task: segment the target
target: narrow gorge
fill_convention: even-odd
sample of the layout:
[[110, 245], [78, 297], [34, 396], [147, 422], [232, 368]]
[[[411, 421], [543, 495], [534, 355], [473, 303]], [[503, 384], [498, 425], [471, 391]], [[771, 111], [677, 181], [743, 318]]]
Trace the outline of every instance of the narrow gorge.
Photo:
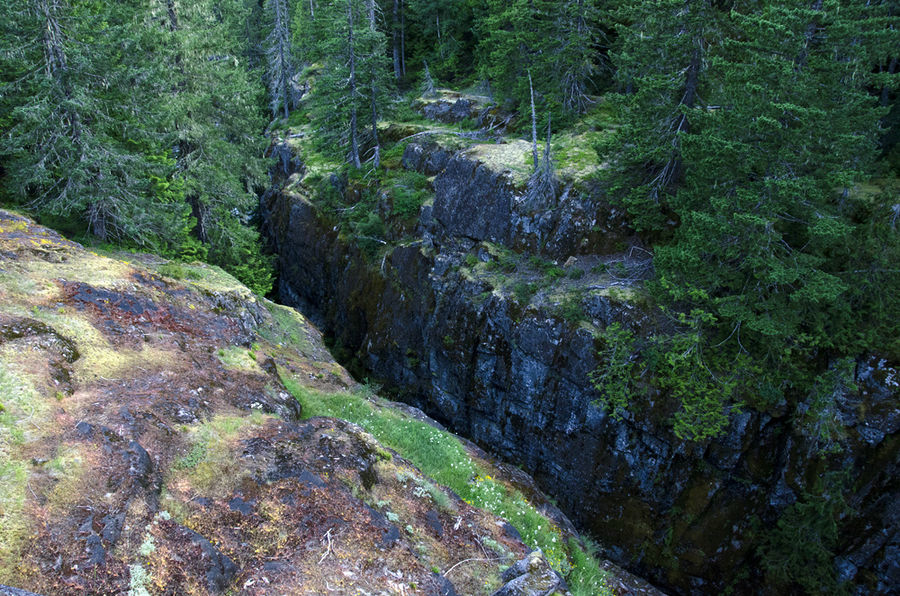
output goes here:
[[[639, 334], [651, 334], [661, 322], [641, 286], [652, 271], [652, 255], [599, 190], [577, 174], [570, 175], [555, 204], [537, 205], [528, 200], [514, 161], [499, 162], [496, 155], [521, 157], [522, 147], [426, 134], [402, 128], [386, 132], [407, 140], [394, 169], [428, 176], [430, 195], [412, 219], [388, 227], [382, 240], [372, 244], [342, 231], [341, 211], [328, 206], [325, 196], [358, 200], [360, 186], [308, 164], [301, 145], [287, 135], [272, 148], [279, 165], [273, 169], [273, 185], [261, 200], [265, 229], [280, 262], [279, 296], [284, 303], [297, 307], [330, 336], [336, 355], [361, 378], [384, 384], [398, 399], [419, 408], [462, 435], [533, 476], [580, 529], [599, 540], [605, 556], [675, 593], [766, 593], [759, 562], [760, 547], [780, 521], [807, 507], [824, 468], [811, 439], [792, 430], [791, 420], [799, 414], [786, 406], [759, 412], [751, 408], [732, 414], [727, 432], [715, 440], [691, 442], [677, 438], [670, 422], [676, 406], [660, 391], [639, 395], [621, 419], [606, 413], [589, 375], [600, 365], [597, 335], [615, 322]], [[842, 577], [871, 593], [888, 593], [900, 580], [900, 507], [897, 475], [900, 417], [895, 405], [900, 376], [897, 365], [874, 356], [858, 361], [854, 376], [859, 390], [842, 395], [837, 415], [845, 430], [847, 448], [840, 455], [847, 512], [840, 517], [835, 563]], [[458, 119], [479, 113], [462, 100], [428, 108], [442, 118]], [[375, 207], [389, 220], [392, 198], [384, 192]]]

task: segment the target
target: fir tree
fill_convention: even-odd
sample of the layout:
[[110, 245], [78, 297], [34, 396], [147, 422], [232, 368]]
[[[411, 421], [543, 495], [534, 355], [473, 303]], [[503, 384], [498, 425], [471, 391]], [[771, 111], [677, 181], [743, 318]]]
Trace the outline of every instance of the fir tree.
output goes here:
[[271, 31], [267, 39], [268, 72], [267, 72], [273, 117], [282, 111], [286, 119], [289, 115], [289, 111], [294, 103], [292, 84], [293, 78], [296, 73], [292, 54], [291, 35], [289, 27], [290, 19], [287, 0], [268, 0], [267, 5], [271, 20]]
[[166, 97], [160, 131], [173, 145], [178, 180], [184, 185], [184, 193], [196, 222], [194, 234], [208, 249], [209, 259], [233, 273], [250, 287], [264, 294], [271, 286], [271, 266], [261, 254], [258, 232], [249, 223], [257, 205], [255, 188], [263, 183], [264, 163], [262, 157], [266, 141], [262, 134], [266, 124], [262, 111], [264, 89], [249, 73], [241, 56], [242, 40], [229, 34], [233, 23], [247, 15], [242, 1], [216, 2], [205, 0], [184, 5], [166, 0], [166, 21], [159, 32], [163, 37], [159, 56], [167, 66]]
[[156, 245], [168, 236], [173, 217], [182, 216], [154, 207], [150, 176], [162, 174], [152, 157], [158, 150], [134, 110], [136, 99], [147, 101], [139, 84], [140, 65], [134, 62], [146, 49], [135, 18], [138, 2], [126, 2], [74, 7], [65, 0], [32, 0], [23, 3], [3, 2], [3, 42], [10, 50], [4, 63], [21, 75], [6, 81], [1, 94], [10, 109], [7, 129], [0, 143], [0, 152], [6, 154], [7, 183], [14, 194], [36, 213], [69, 219], [76, 218], [86, 223], [88, 231], [102, 240], [127, 240], [141, 244]]
[[674, 224], [670, 201], [684, 175], [681, 136], [690, 129], [691, 109], [700, 102], [702, 93], [709, 84], [708, 51], [710, 44], [721, 36], [722, 17], [707, 1], [652, 0], [624, 6], [614, 13], [619, 33], [618, 46], [612, 60], [621, 94], [611, 99], [622, 118], [622, 125], [614, 136], [597, 149], [610, 159], [611, 168], [606, 177], [610, 185], [610, 193], [627, 208], [634, 225], [640, 230], [659, 232]]
[[377, 27], [378, 14], [374, 0], [344, 0], [320, 7], [319, 16], [321, 26], [327, 28], [331, 34], [316, 43], [315, 54], [324, 60], [324, 67], [316, 83], [316, 90], [311, 111], [318, 144], [327, 153], [335, 154], [342, 149], [347, 149], [345, 156], [350, 164], [359, 169], [370, 156], [375, 163], [380, 159], [380, 148], [377, 125], [393, 89], [393, 79], [387, 53], [386, 35]]

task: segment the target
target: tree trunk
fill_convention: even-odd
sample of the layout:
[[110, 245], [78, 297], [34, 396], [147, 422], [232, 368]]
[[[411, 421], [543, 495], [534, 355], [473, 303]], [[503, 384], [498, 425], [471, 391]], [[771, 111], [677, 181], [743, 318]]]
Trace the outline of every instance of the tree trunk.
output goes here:
[[103, 242], [108, 241], [107, 218], [105, 211], [99, 203], [95, 202], [90, 204], [88, 211], [88, 216], [91, 233]]
[[[884, 107], [888, 106], [889, 102], [890, 93], [890, 89], [888, 86], [884, 86], [881, 91], [880, 98], [880, 105]], [[890, 62], [887, 70], [888, 74], [892, 75], [896, 72], [898, 64], [898, 57], [893, 57]]]
[[539, 155], [538, 144], [537, 127], [536, 110], [534, 98], [534, 92], [532, 79], [530, 71], [528, 75], [529, 80], [530, 98], [532, 121], [533, 162], [535, 171], [537, 171], [539, 164]]
[[403, 76], [406, 76], [407, 72], [406, 65], [405, 40], [405, 13], [403, 0], [400, 0], [400, 25], [401, 61], [401, 68]]
[[286, 47], [289, 42], [286, 27], [286, 7], [283, 3], [283, 0], [274, 0], [275, 10], [275, 30], [277, 49], [279, 56], [278, 60], [280, 68], [280, 72], [273, 75], [279, 78], [279, 86], [281, 90], [284, 116], [286, 120], [289, 116], [289, 108], [291, 92], [290, 86], [292, 74], [288, 67], [290, 58], [287, 52], [290, 50]]
[[350, 94], [351, 116], [350, 126], [351, 146], [350, 160], [352, 165], [357, 169], [361, 168], [361, 163], [359, 154], [358, 133], [358, 119], [356, 103], [357, 90], [356, 73], [356, 58], [354, 44], [354, 37], [353, 0], [348, 0], [348, 43], [350, 74], [349, 80]]
[[[380, 150], [381, 150], [377, 128], [378, 119], [377, 102], [378, 91], [377, 82], [378, 75], [377, 60], [376, 55], [369, 58], [372, 60], [370, 92], [370, 100], [372, 115], [372, 132], [374, 147], [374, 151], [373, 162], [376, 169], [380, 166]], [[373, 36], [376, 34], [375, 0], [368, 0], [368, 9], [370, 30]]]
[[169, 23], [169, 27], [171, 31], [177, 31], [179, 27], [178, 22], [176, 10], [174, 3], [174, 0], [166, 0], [167, 12]]
[[399, 10], [399, 0], [393, 0], [392, 38], [393, 60], [393, 67], [396, 80], [400, 82], [402, 75], [401, 69], [400, 48]]

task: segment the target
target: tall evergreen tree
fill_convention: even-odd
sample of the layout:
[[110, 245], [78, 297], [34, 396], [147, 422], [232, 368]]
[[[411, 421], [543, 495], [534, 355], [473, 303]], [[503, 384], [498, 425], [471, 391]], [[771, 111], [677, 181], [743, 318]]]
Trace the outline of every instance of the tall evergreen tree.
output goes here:
[[234, 23], [247, 16], [242, 0], [219, 2], [204, 0], [183, 4], [170, 0], [157, 0], [164, 3], [165, 21], [158, 31], [161, 37], [160, 57], [168, 68], [163, 118], [160, 122], [160, 132], [166, 135], [174, 149], [177, 175], [196, 222], [195, 235], [208, 249], [209, 259], [230, 271], [251, 287], [264, 294], [271, 286], [271, 271], [266, 259], [261, 255], [258, 232], [248, 224], [257, 204], [255, 188], [263, 183], [265, 139], [262, 134], [266, 124], [262, 110], [264, 90], [257, 77], [251, 76], [242, 57], [242, 40], [230, 34]]
[[700, 102], [701, 94], [710, 85], [708, 49], [721, 36], [723, 15], [714, 9], [709, 0], [650, 0], [623, 6], [613, 13], [619, 33], [617, 50], [612, 58], [620, 93], [612, 100], [623, 122], [617, 133], [598, 149], [604, 155], [609, 156], [611, 168], [606, 176], [610, 184], [610, 196], [620, 197], [637, 229], [659, 232], [674, 222], [670, 202], [684, 175], [681, 135], [690, 130], [691, 109]]
[[422, 60], [427, 60], [438, 77], [448, 81], [471, 71], [471, 30], [473, 25], [471, 3], [465, 0], [406, 0], [410, 17], [411, 50]]
[[377, 124], [393, 88], [393, 78], [387, 52], [386, 35], [378, 26], [379, 18], [377, 4], [372, 0], [340, 0], [320, 7], [318, 19], [321, 26], [331, 33], [316, 43], [316, 54], [325, 64], [317, 80], [312, 111], [317, 141], [324, 151], [331, 153], [345, 149], [347, 161], [357, 168], [370, 158], [376, 163], [380, 158], [380, 147], [377, 129]]
[[[670, 351], [660, 360], [659, 381], [682, 400], [675, 431], [699, 439], [724, 429], [731, 392], [763, 408], [778, 403], [821, 403], [819, 396], [836, 394], [822, 388], [845, 380], [827, 370], [843, 358], [868, 350], [897, 350], [897, 304], [886, 297], [898, 288], [894, 267], [887, 264], [898, 256], [898, 239], [887, 231], [888, 207], [883, 201], [859, 200], [851, 187], [871, 173], [884, 109], [879, 107], [872, 74], [885, 54], [885, 8], [837, 0], [798, 0], [791, 2], [767, 2], [725, 15], [700, 2], [652, 2], [637, 7], [617, 58], [625, 95], [619, 102], [626, 122], [612, 144], [614, 190], [634, 189], [623, 200], [639, 228], [658, 232], [673, 227], [672, 238], [656, 247], [657, 297], [668, 306], [682, 332], [668, 340]], [[832, 427], [807, 420], [810, 429]], [[672, 32], [672, 9], [680, 16]]]
[[482, 74], [508, 101], [525, 114], [529, 108], [530, 96], [528, 72], [533, 76], [533, 86], [541, 101], [542, 107], [551, 110], [557, 116], [571, 116], [584, 110], [588, 104], [587, 94], [594, 76], [599, 58], [594, 40], [598, 13], [595, 0], [567, 0], [560, 2], [545, 0], [488, 0], [477, 15], [479, 66]]
[[271, 21], [271, 31], [267, 39], [268, 72], [267, 72], [273, 117], [282, 111], [286, 119], [289, 115], [289, 111], [294, 103], [292, 84], [293, 78], [296, 73], [291, 45], [290, 20], [287, 0], [268, 0], [266, 4]]
[[72, 4], [66, 0], [30, 0], [26, 2], [5, 1], [2, 5], [5, 66], [18, 75], [6, 81], [1, 94], [9, 109], [8, 128], [0, 141], [0, 153], [7, 154], [7, 183], [18, 198], [39, 214], [85, 221], [88, 231], [102, 240], [123, 240], [155, 245], [170, 235], [173, 220], [184, 214], [158, 208], [153, 202], [152, 176], [162, 174], [152, 155], [160, 153], [141, 122], [142, 90], [138, 58], [145, 54], [139, 20], [134, 19], [141, 5], [136, 1], [113, 3]]
[[849, 189], [871, 172], [879, 134], [879, 120], [884, 112], [868, 89], [874, 60], [868, 53], [867, 32], [874, 29], [873, 10], [851, 2], [802, 1], [769, 3], [759, 12], [732, 13], [737, 34], [712, 65], [724, 109], [691, 111], [697, 128], [682, 136], [687, 170], [684, 185], [671, 203], [681, 223], [673, 243], [657, 251], [657, 268], [670, 296], [691, 306], [709, 309], [739, 350], [755, 344], [771, 372], [797, 360], [791, 354], [835, 350], [842, 352], [861, 347], [853, 337], [865, 325], [849, 307], [847, 292], [857, 280], [845, 268], [845, 256], [858, 235], [855, 204]]

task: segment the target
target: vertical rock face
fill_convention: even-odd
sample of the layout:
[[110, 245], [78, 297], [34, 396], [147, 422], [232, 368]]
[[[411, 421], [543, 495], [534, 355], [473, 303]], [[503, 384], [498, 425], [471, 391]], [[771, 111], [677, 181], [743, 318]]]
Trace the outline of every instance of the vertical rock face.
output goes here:
[[[661, 395], [639, 397], [624, 420], [614, 420], [594, 404], [598, 397], [587, 376], [598, 364], [592, 330], [620, 320], [637, 329], [648, 328], [649, 315], [635, 301], [586, 293], [579, 304], [592, 324], [573, 323], [546, 307], [530, 305], [465, 272], [464, 257], [484, 240], [557, 258], [606, 250], [626, 234], [612, 234], [617, 217], [597, 218], [598, 201], [564, 194], [555, 210], [527, 213], [509, 179], [463, 157], [434, 156], [436, 149], [413, 147], [404, 156], [404, 166], [423, 171], [427, 163], [444, 162], [435, 180], [435, 204], [423, 208], [417, 241], [392, 248], [383, 259], [372, 263], [329, 219], [304, 199], [273, 191], [262, 200], [269, 234], [280, 255], [280, 296], [314, 318], [371, 377], [396, 389], [403, 398], [501, 457], [523, 466], [577, 523], [600, 540], [609, 557], [680, 593], [715, 593], [730, 587], [739, 592], [771, 591], [761, 575], [757, 549], [783, 512], [812, 490], [823, 466], [808, 440], [791, 431], [791, 412], [746, 412], [735, 416], [725, 436], [703, 445], [682, 442], [671, 433], [668, 421], [675, 408]], [[897, 410], [899, 371], [889, 363], [873, 359], [858, 366], [859, 393], [847, 397], [840, 412], [847, 436], [842, 466], [850, 473], [845, 487], [855, 515], [844, 520], [836, 549], [838, 572], [865, 593], [882, 591], [897, 583], [900, 516], [897, 512], [900, 415]]]

